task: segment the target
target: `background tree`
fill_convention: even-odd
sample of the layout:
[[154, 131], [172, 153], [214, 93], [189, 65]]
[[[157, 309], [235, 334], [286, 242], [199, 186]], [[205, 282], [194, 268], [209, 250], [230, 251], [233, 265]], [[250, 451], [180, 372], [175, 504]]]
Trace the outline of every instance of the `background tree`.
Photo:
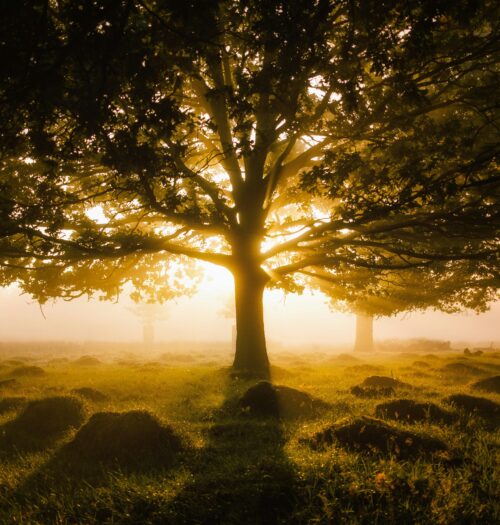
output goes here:
[[142, 327], [143, 337], [143, 343], [146, 348], [153, 346], [155, 339], [155, 326], [158, 321], [166, 319], [167, 317], [165, 310], [160, 303], [139, 303], [131, 307], [127, 308], [130, 312], [140, 319]]
[[330, 298], [330, 307], [356, 314], [356, 334], [354, 351], [367, 352], [373, 351], [373, 318], [395, 315], [399, 313], [430, 309], [453, 313], [468, 309], [480, 312], [487, 310], [489, 304], [498, 298], [498, 291], [500, 287], [500, 273], [497, 265], [490, 265], [483, 261], [435, 262], [430, 265], [397, 272], [377, 271], [366, 269], [355, 270], [349, 275], [337, 276], [325, 270], [315, 275], [311, 285], [317, 287]]
[[3, 283], [14, 280], [40, 300], [50, 296], [72, 296], [99, 291], [110, 297], [126, 282], [132, 282], [140, 295], [165, 299], [189, 285], [187, 259], [199, 260], [227, 267], [234, 275], [237, 335], [234, 367], [264, 372], [268, 369], [262, 299], [265, 286], [301, 289], [304, 272], [330, 271], [348, 276], [356, 268], [397, 271], [429, 265], [432, 261], [498, 260], [498, 202], [498, 6], [496, 2], [445, 1], [299, 0], [292, 2], [276, 1], [60, 0], [3, 3], [0, 54], [3, 66], [0, 90], [1, 183], [8, 197], [2, 204]]

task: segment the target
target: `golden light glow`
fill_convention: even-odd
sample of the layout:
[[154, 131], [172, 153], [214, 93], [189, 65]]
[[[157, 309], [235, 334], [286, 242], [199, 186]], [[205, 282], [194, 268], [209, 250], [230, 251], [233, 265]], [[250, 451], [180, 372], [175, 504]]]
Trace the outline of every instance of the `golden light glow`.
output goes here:
[[205, 295], [210, 295], [214, 297], [224, 297], [228, 295], [233, 295], [234, 287], [233, 278], [230, 272], [224, 268], [207, 263], [201, 262], [200, 264], [200, 268], [204, 273], [204, 277], [199, 288], [199, 293]]

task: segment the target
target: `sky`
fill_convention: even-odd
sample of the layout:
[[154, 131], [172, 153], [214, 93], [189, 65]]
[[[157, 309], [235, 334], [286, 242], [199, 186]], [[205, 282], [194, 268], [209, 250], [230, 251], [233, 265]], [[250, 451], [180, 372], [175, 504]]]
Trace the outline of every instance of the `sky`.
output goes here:
[[[0, 288], [0, 341], [118, 341], [137, 342], [142, 340], [142, 319], [129, 310], [134, 304], [124, 296], [116, 303], [83, 298], [70, 302], [58, 301], [41, 306], [27, 295], [22, 295], [16, 287]], [[286, 295], [277, 291], [267, 291], [265, 298], [266, 331], [268, 340], [288, 346], [320, 346], [353, 344], [355, 331], [355, 316], [331, 311], [323, 294]], [[161, 317], [155, 324], [156, 341], [230, 341], [233, 320], [224, 315], [224, 309], [232, 303], [232, 284], [229, 274], [222, 269], [207, 273], [197, 295], [164, 304], [160, 309]], [[500, 302], [496, 302], [488, 312], [479, 315], [473, 312], [449, 315], [438, 312], [414, 313], [376, 320], [374, 328], [375, 340], [418, 338], [487, 343], [500, 340]]]

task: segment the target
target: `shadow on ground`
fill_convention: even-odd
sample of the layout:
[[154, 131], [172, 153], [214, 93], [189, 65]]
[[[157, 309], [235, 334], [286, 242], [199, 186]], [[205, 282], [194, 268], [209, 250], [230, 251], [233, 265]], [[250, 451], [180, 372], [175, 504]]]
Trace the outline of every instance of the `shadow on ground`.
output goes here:
[[275, 417], [252, 417], [241, 411], [238, 402], [243, 390], [242, 386], [249, 387], [252, 382], [235, 380], [228, 373], [225, 379], [225, 400], [221, 407], [213, 413], [211, 426], [207, 428], [205, 445], [198, 453], [193, 466], [193, 478], [172, 501], [169, 509], [171, 523], [182, 524], [194, 523], [205, 524], [217, 523], [224, 524], [268, 524], [289, 523], [298, 497], [298, 482], [293, 465], [284, 451], [286, 441], [284, 423]]
[[[96, 461], [96, 454], [82, 453], [81, 446], [75, 450], [76, 438], [59, 449], [51, 459], [34, 472], [19, 485], [12, 497], [19, 501], [20, 509], [24, 500], [39, 500], [40, 506], [31, 517], [41, 522], [96, 523], [185, 524], [268, 524], [291, 523], [298, 496], [298, 482], [293, 465], [285, 454], [284, 447], [286, 440], [283, 422], [276, 418], [259, 418], [246, 416], [237, 405], [242, 391], [253, 383], [232, 378], [225, 372], [218, 372], [224, 385], [225, 402], [207, 417], [203, 447], [185, 446], [166, 461], [161, 457], [150, 456], [145, 464], [138, 462], [115, 464], [111, 462]], [[62, 494], [71, 494], [71, 507], [64, 504]], [[177, 479], [181, 480], [173, 490]]]

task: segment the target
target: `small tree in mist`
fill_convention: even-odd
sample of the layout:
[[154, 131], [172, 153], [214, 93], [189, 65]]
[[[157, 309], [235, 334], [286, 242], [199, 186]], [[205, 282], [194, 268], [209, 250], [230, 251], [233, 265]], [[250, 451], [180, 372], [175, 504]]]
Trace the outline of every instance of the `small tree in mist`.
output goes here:
[[223, 266], [234, 275], [237, 334], [234, 367], [265, 373], [268, 368], [262, 300], [266, 285], [294, 291], [306, 286], [308, 277], [324, 270], [347, 278], [355, 268], [393, 272], [426, 266], [433, 261], [498, 260], [498, 199], [498, 2], [405, 1], [341, 0], [251, 1], [63, 0], [59, 2], [12, 2], [2, 4], [0, 54], [4, 68], [0, 83], [0, 186], [2, 283], [15, 282], [42, 301], [51, 296], [72, 297], [97, 291], [110, 298], [129, 281], [141, 298], [167, 299], [190, 289], [196, 260]]
[[163, 320], [167, 318], [167, 314], [164, 307], [160, 304], [156, 303], [140, 303], [127, 308], [130, 312], [140, 319], [143, 332], [143, 342], [145, 346], [150, 346], [154, 344], [155, 340], [155, 325], [159, 320]]

